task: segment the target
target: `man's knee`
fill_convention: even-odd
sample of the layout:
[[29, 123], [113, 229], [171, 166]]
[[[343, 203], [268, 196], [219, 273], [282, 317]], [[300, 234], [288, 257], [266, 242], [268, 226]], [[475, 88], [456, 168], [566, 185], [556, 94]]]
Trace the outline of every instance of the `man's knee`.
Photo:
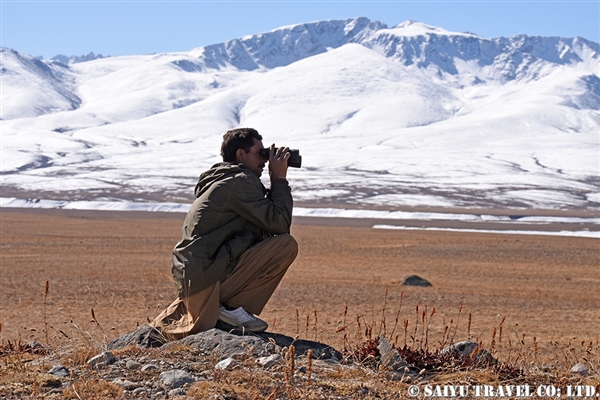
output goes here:
[[282, 234], [275, 237], [281, 242], [281, 246], [286, 253], [290, 255], [290, 258], [295, 259], [298, 253], [298, 244], [296, 240], [289, 234]]

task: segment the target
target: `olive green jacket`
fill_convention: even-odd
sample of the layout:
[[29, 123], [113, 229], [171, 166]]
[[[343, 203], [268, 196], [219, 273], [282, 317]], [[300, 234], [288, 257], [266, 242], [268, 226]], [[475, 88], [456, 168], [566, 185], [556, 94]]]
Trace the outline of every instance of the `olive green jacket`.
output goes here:
[[267, 237], [278, 234], [289, 233], [291, 223], [293, 202], [290, 188], [287, 181], [283, 179], [272, 182], [271, 190], [265, 189], [258, 176], [241, 164], [227, 163], [217, 163], [201, 175], [195, 189], [196, 198], [187, 214], [182, 230], [182, 237], [173, 250], [172, 274], [177, 284], [179, 297], [186, 297], [197, 293], [223, 279], [232, 271], [241, 255], [252, 245]]

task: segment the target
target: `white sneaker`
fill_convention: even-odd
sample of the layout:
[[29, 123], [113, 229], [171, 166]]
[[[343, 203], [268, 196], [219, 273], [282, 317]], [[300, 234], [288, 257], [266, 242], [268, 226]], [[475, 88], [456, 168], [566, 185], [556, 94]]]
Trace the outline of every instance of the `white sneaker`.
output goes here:
[[266, 322], [249, 313], [241, 307], [233, 310], [226, 310], [223, 306], [219, 306], [219, 320], [223, 321], [229, 324], [237, 327], [241, 327], [250, 332], [262, 332], [266, 330], [268, 326]]

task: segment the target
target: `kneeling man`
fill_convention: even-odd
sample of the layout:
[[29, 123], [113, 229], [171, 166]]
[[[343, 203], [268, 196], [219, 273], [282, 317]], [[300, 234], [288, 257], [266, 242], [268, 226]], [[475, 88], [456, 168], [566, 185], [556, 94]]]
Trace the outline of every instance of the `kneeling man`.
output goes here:
[[[267, 329], [267, 322], [257, 318], [298, 253], [298, 245], [290, 233], [293, 203], [290, 188], [286, 178], [289, 154], [288, 149], [270, 147], [268, 159], [261, 157], [260, 151], [263, 147], [261, 135], [251, 127], [227, 131], [220, 150], [223, 160], [201, 175], [195, 189], [196, 199], [188, 212], [183, 226], [181, 239], [174, 248], [172, 258], [172, 272], [178, 288], [178, 298], [150, 324], [171, 340], [214, 328], [218, 319], [251, 332], [261, 332]], [[266, 189], [259, 179], [268, 160], [271, 189]]]

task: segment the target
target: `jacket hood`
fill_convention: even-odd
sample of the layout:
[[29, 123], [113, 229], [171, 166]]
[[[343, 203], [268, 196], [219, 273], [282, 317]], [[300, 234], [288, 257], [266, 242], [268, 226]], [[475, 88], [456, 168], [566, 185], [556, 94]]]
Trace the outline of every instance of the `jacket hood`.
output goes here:
[[231, 175], [237, 174], [241, 172], [249, 172], [242, 164], [223, 162], [213, 165], [211, 168], [200, 175], [199, 179], [194, 192], [196, 197], [200, 197], [214, 182], [219, 181]]

